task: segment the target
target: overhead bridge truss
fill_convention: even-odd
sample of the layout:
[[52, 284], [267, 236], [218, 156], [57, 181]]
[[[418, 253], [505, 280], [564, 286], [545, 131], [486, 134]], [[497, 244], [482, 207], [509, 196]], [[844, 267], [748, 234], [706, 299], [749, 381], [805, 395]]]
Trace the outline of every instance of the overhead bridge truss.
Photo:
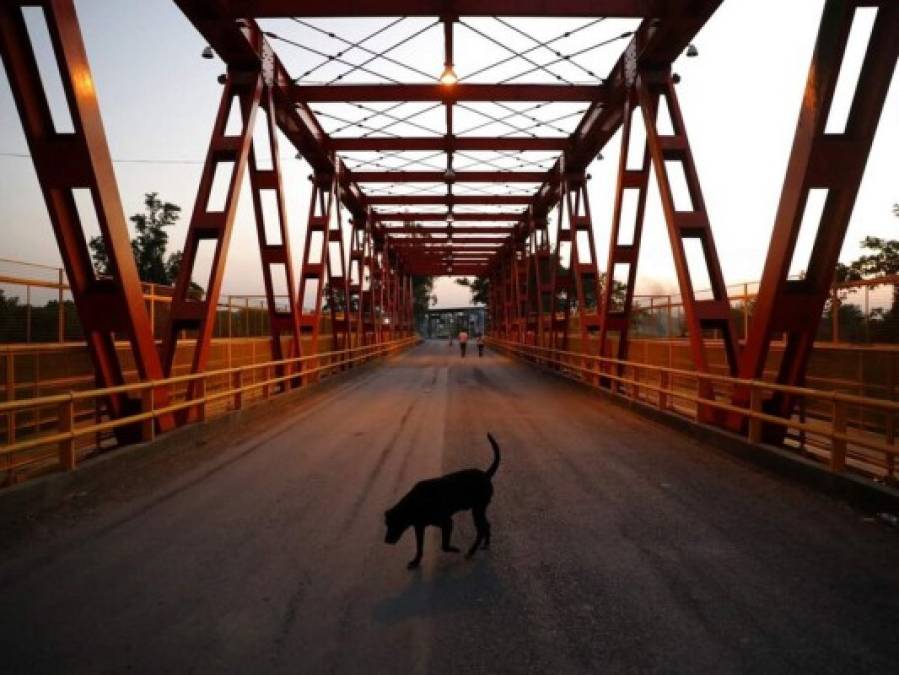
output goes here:
[[[289, 0], [174, 0], [224, 64], [221, 96], [193, 209], [169, 318], [159, 347], [150, 329], [73, 0], [12, 0], [0, 4], [0, 50], [101, 387], [122, 384], [126, 375], [113, 341], [126, 337], [138, 378], [149, 380], [206, 369], [240, 188], [248, 176], [268, 308], [273, 360], [373, 344], [412, 334], [415, 277], [444, 275], [489, 279], [489, 331], [503, 339], [626, 360], [647, 196], [653, 175], [660, 195], [695, 370], [710, 371], [709, 338], [722, 341], [726, 374], [760, 378], [772, 338], [786, 333], [788, 346], [776, 378], [781, 384], [800, 385], [899, 50], [899, 3], [889, 0], [826, 0], [758, 299], [745, 345], [738, 342], [713, 232], [670, 66], [719, 7], [723, 0], [477, 0], [330, 0], [326, 3]], [[612, 224], [604, 270], [600, 272], [588, 186], [588, 166], [619, 131], [622, 141], [614, 203]], [[859, 10], [876, 12], [845, 130], [824, 133], [850, 30]], [[301, 264], [295, 268], [286, 214], [279, 135], [311, 166], [311, 187]], [[55, 128], [28, 21], [46, 24], [72, 128]], [[808, 273], [800, 282], [786, 279], [810, 190], [828, 191]], [[502, 51], [506, 57], [469, 73], [455, 73], [454, 43], [460, 32]], [[385, 25], [363, 38], [345, 38], [324, 26], [321, 17], [381, 17]], [[443, 71], [401, 58], [397, 50], [423, 38], [443, 43]], [[520, 18], [545, 16], [580, 21], [554, 38], [536, 37], [514, 23]], [[87, 216], [97, 220], [111, 263], [102, 276], [92, 266], [84, 227]], [[148, 403], [113, 394], [106, 404], [110, 417], [123, 416]], [[298, 50], [308, 57], [304, 72], [290, 74], [278, 50]], [[702, 420], [739, 428], [746, 419], [699, 408]], [[765, 403], [772, 415], [791, 416], [794, 402], [782, 394]], [[588, 66], [597, 49], [617, 50], [604, 73]], [[607, 18], [631, 18], [632, 31], [602, 33]], [[712, 283], [709, 297], [696, 297], [696, 264]], [[301, 384], [305, 375], [298, 368], [282, 380], [285, 387]], [[686, 203], [673, 190], [673, 174], [685, 179]], [[190, 414], [160, 418], [160, 427], [182, 423]], [[205, 250], [212, 263], [199, 279], [198, 261]], [[505, 32], [501, 39], [484, 26], [487, 17]], [[633, 147], [637, 126], [645, 130], [643, 147]], [[226, 186], [224, 198], [213, 199], [218, 177]], [[397, 38], [391, 31], [402, 23], [415, 29]], [[568, 48], [574, 35], [588, 38], [586, 46]], [[737, 391], [735, 404], [749, 406], [748, 393]], [[700, 255], [688, 263], [688, 247]]]

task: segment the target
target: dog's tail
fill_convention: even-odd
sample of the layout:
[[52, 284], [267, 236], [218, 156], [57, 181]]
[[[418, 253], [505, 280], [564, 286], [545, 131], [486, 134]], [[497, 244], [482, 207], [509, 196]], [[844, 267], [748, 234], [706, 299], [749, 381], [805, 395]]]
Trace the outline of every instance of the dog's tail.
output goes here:
[[494, 458], [493, 462], [486, 472], [488, 478], [492, 478], [499, 466], [500, 462], [500, 448], [496, 441], [490, 433], [487, 433], [487, 437], [493, 449], [494, 454]]

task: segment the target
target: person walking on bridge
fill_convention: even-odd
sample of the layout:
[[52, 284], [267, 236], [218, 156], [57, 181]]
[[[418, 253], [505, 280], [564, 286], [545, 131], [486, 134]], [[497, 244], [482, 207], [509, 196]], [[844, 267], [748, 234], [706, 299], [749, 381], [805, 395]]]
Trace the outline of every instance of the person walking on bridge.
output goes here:
[[458, 333], [458, 339], [460, 347], [461, 357], [464, 358], [466, 354], [466, 349], [469, 336], [466, 330], [464, 329]]

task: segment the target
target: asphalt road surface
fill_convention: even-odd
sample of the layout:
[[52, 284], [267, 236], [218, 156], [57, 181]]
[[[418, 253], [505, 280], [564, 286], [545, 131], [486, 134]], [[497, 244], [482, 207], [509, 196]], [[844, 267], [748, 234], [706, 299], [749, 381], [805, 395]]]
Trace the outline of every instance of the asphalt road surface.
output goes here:
[[[0, 673], [16, 673], [638, 673], [899, 673], [899, 532], [840, 503], [732, 459], [605, 402], [585, 389], [488, 351], [483, 360], [433, 342], [322, 389], [274, 422], [258, 425], [226, 446], [149, 471], [145, 483], [99, 495], [68, 495], [91, 505], [34, 524], [32, 532], [0, 555]], [[383, 512], [419, 479], [491, 462], [485, 432], [493, 432], [504, 450], [488, 515], [493, 525], [492, 549], [469, 559], [439, 551], [439, 531], [429, 533], [421, 569], [406, 571], [414, 546], [410, 532], [395, 546], [384, 545]], [[469, 514], [458, 514], [453, 542], [464, 549], [475, 535]]]

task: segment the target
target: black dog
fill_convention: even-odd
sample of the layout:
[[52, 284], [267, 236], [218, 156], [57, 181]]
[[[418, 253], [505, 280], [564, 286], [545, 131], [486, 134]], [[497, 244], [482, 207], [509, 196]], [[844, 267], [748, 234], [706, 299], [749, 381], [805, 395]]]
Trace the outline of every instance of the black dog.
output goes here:
[[472, 556], [481, 544], [488, 549], [490, 540], [490, 525], [486, 518], [485, 512], [493, 493], [491, 480], [500, 463], [500, 449], [494, 438], [488, 432], [487, 436], [494, 452], [494, 461], [487, 470], [471, 469], [455, 472], [442, 477], [419, 482], [392, 508], [384, 513], [387, 530], [385, 542], [391, 544], [397, 543], [406, 529], [412, 525], [416, 535], [416, 557], [408, 563], [409, 570], [418, 567], [422, 556], [424, 530], [429, 524], [442, 529], [442, 551], [459, 553], [459, 549], [450, 544], [453, 526], [452, 517], [456, 512], [471, 509], [477, 532], [476, 538], [466, 557]]

